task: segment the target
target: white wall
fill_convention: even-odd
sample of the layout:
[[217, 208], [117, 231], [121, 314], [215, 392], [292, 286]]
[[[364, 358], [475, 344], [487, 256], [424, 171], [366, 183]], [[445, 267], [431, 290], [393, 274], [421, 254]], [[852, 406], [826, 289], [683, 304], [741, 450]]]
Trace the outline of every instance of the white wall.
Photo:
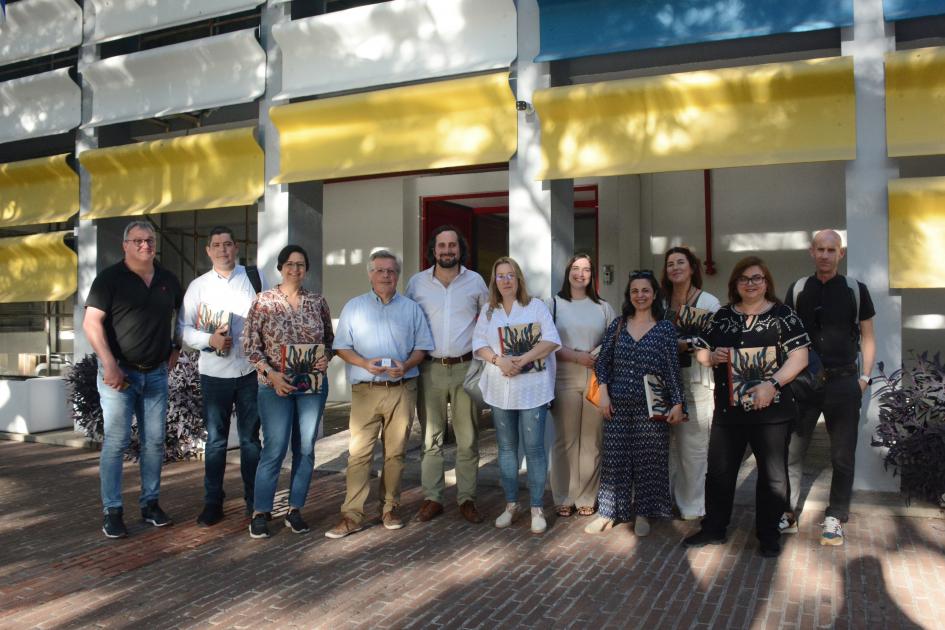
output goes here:
[[[772, 271], [778, 296], [782, 298], [788, 285], [797, 278], [812, 272], [812, 264], [807, 249], [812, 232], [825, 228], [844, 229], [844, 175], [842, 162], [805, 164], [712, 170], [713, 230], [713, 257], [716, 262], [716, 276], [704, 276], [704, 288], [726, 302], [726, 284], [731, 269], [740, 258], [752, 254], [760, 256]], [[701, 258], [705, 258], [703, 171], [642, 175], [642, 256], [645, 266], [660, 271], [666, 248], [681, 244], [690, 246]]]

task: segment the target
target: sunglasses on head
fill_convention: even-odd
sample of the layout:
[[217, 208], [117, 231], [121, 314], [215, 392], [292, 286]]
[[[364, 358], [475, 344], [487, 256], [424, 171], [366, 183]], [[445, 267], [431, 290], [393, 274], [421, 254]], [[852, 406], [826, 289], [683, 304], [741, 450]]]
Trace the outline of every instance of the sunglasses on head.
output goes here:
[[655, 278], [653, 270], [647, 269], [642, 269], [640, 270], [634, 270], [629, 274], [630, 279], [647, 278]]

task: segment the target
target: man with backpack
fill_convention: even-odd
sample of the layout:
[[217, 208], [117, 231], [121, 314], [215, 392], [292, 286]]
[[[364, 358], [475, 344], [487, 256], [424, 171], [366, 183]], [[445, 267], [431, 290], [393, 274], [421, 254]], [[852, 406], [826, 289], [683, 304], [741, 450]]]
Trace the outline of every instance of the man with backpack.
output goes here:
[[178, 320], [178, 327], [185, 345], [200, 351], [199, 364], [203, 418], [207, 429], [207, 440], [205, 450], [205, 497], [203, 510], [196, 520], [200, 527], [213, 526], [223, 519], [223, 484], [231, 416], [235, 405], [240, 449], [240, 462], [247, 516], [252, 514], [256, 470], [260, 459], [260, 422], [257, 409], [257, 381], [256, 370], [243, 353], [240, 338], [245, 318], [257, 294], [264, 288], [257, 268], [237, 265], [238, 245], [229, 227], [218, 226], [211, 229], [205, 250], [213, 268], [195, 279], [187, 289]]
[[808, 391], [798, 392], [799, 418], [789, 446], [788, 467], [791, 496], [790, 510], [781, 519], [781, 533], [796, 533], [803, 460], [819, 417], [823, 413], [830, 441], [832, 475], [829, 501], [823, 524], [821, 545], [843, 545], [842, 523], [848, 520], [854, 477], [855, 461], [862, 397], [870, 385], [875, 356], [875, 342], [873, 322], [875, 312], [867, 285], [837, 273], [845, 252], [840, 235], [831, 229], [816, 233], [809, 250], [815, 265], [815, 274], [798, 280], [788, 288], [785, 303], [797, 312], [810, 336], [812, 354], [816, 352], [823, 367], [821, 381]]

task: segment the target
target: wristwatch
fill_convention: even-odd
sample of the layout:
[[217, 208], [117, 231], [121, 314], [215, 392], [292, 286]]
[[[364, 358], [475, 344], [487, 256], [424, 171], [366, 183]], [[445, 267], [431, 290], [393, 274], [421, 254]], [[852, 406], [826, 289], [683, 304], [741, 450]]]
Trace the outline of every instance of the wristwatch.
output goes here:
[[782, 385], [776, 378], [772, 377], [768, 379], [768, 381], [774, 388], [776, 392], [780, 392], [782, 389]]
[[859, 375], [859, 380], [862, 381], [868, 385], [872, 385], [872, 379], [869, 375], [863, 374]]

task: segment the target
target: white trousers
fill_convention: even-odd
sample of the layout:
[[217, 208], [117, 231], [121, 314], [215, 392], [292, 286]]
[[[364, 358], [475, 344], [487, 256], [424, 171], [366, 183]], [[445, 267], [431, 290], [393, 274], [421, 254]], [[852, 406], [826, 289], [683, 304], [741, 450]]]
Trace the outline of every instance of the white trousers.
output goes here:
[[699, 382], [691, 382], [691, 370], [698, 370], [698, 367], [682, 368], [681, 373], [689, 420], [673, 427], [671, 435], [670, 452], [670, 480], [673, 494], [680, 513], [684, 518], [692, 519], [705, 515], [705, 487], [709, 433], [714, 408], [713, 390]]

